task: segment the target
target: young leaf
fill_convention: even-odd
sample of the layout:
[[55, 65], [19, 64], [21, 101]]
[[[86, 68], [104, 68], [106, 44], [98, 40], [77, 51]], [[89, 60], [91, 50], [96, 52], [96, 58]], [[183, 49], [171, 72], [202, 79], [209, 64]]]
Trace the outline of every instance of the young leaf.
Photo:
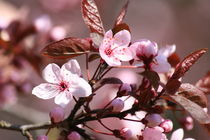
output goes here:
[[176, 92], [179, 88], [181, 84], [181, 82], [177, 79], [172, 79], [168, 81], [165, 87], [165, 89], [167, 93], [172, 95], [176, 93]]
[[183, 76], [184, 76], [184, 75], [192, 66], [205, 52], [206, 54], [207, 49], [201, 49], [192, 53], [186, 57], [179, 63], [177, 65], [175, 69], [175, 71], [172, 76], [171, 79], [178, 79]]
[[206, 124], [210, 123], [210, 119], [209, 115], [205, 112], [204, 112], [203, 108], [198, 105], [195, 103], [182, 96], [178, 95], [170, 95], [171, 98], [177, 103], [183, 107], [186, 111], [190, 113], [192, 117], [198, 121], [198, 122], [202, 124]]
[[210, 70], [206, 75], [206, 76], [201, 79], [196, 83], [196, 87], [197, 87], [201, 90], [206, 94], [210, 94]]
[[85, 39], [71, 37], [58, 41], [54, 42], [46, 46], [41, 52], [44, 55], [52, 58], [63, 59], [70, 58], [87, 53], [91, 51], [94, 51], [94, 49], [92, 45], [92, 41], [89, 38]]
[[97, 7], [94, 0], [82, 0], [81, 8], [83, 17], [85, 24], [89, 27], [90, 31], [90, 36], [93, 40], [96, 45], [100, 45], [100, 42], [102, 39], [105, 31], [104, 30], [103, 24]]
[[126, 12], [127, 14], [127, 9], [129, 4], [129, 0], [128, 0], [124, 6], [123, 7], [115, 22], [115, 26], [116, 26], [122, 23], [124, 18], [125, 18]]
[[108, 77], [110, 78], [106, 78], [102, 79], [100, 83], [103, 85], [106, 84], [123, 84], [123, 83], [120, 79], [113, 77]]
[[126, 23], [122, 23], [117, 25], [112, 29], [113, 34], [115, 34], [120, 31], [122, 30], [126, 30], [130, 32], [131, 32], [129, 27]]
[[91, 62], [99, 58], [101, 58], [99, 54], [91, 54], [88, 59], [88, 62]]
[[152, 71], [145, 71], [141, 73], [140, 74], [149, 80], [153, 87], [157, 90], [157, 87], [158, 89], [160, 79], [158, 74], [156, 72]]
[[178, 94], [181, 95], [192, 101], [196, 103], [202, 107], [207, 107], [207, 98], [203, 92], [193, 85], [192, 85], [188, 83], [185, 83], [181, 85], [180, 88], [181, 93]]

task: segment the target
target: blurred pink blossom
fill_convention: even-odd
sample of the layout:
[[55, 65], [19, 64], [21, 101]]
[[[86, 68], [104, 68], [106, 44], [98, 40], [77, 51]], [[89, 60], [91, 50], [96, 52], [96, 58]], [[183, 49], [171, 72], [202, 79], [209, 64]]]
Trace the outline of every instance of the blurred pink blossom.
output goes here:
[[81, 138], [80, 134], [75, 131], [72, 132], [67, 136], [68, 140], [80, 140]]
[[53, 108], [50, 112], [50, 114], [49, 114], [52, 121], [52, 122], [57, 123], [63, 121], [65, 115], [64, 110], [62, 107], [57, 107]]
[[45, 135], [41, 135], [37, 137], [37, 140], [48, 140], [48, 137]]
[[160, 127], [154, 127], [152, 128], [145, 128], [143, 132], [142, 131], [143, 140], [167, 140], [167, 138], [165, 134], [163, 133], [163, 129]]

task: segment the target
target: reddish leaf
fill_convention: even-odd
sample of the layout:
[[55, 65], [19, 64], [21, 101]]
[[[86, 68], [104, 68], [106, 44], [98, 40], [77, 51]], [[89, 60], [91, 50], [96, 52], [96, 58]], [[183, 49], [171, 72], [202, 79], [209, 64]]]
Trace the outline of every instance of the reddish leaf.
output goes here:
[[168, 94], [172, 94], [171, 95], [176, 93], [176, 92], [179, 88], [181, 84], [181, 82], [177, 79], [172, 79], [168, 81], [165, 87], [165, 89]]
[[149, 80], [153, 87], [157, 90], [157, 87], [158, 89], [160, 79], [158, 74], [156, 72], [152, 71], [145, 71], [141, 73], [140, 74]]
[[117, 25], [112, 29], [113, 34], [115, 34], [120, 31], [123, 30], [128, 30], [130, 33], [130, 28], [129, 27], [126, 23], [122, 23]]
[[210, 123], [208, 124], [204, 124], [203, 127], [206, 128], [206, 129], [210, 135]]
[[210, 94], [210, 70], [206, 75], [206, 76], [201, 79], [196, 83], [196, 87], [197, 87], [201, 90], [206, 94]]
[[91, 54], [88, 59], [88, 62], [91, 62], [99, 58], [101, 58], [99, 54]]
[[171, 79], [178, 79], [183, 76], [184, 76], [184, 75], [192, 66], [205, 52], [206, 54], [207, 49], [201, 49], [192, 53], [186, 57], [179, 63], [177, 65], [175, 69], [175, 71], [172, 76]]
[[202, 124], [206, 124], [210, 123], [210, 118], [208, 114], [204, 112], [203, 108], [198, 105], [197, 104], [182, 96], [178, 95], [170, 95], [171, 98], [177, 103], [183, 107], [186, 111], [190, 113], [192, 117], [198, 121], [198, 122]]
[[202, 107], [207, 107], [207, 98], [203, 92], [193, 85], [192, 85], [188, 83], [185, 83], [181, 85], [180, 90], [181, 91], [183, 92], [179, 93], [179, 95], [181, 95], [192, 101], [196, 103]]
[[96, 5], [94, 0], [82, 0], [81, 8], [82, 10], [83, 18], [85, 22], [89, 28], [91, 32], [91, 33], [95, 33], [99, 34], [103, 36], [104, 34], [104, 29], [101, 18]]
[[172, 67], [175, 67], [180, 61], [180, 60], [179, 56], [175, 53], [172, 54], [172, 55], [168, 57], [168, 61]]
[[87, 53], [91, 51], [94, 51], [94, 49], [92, 45], [92, 41], [88, 38], [89, 39], [85, 39], [69, 37], [59, 41], [54, 42], [46, 46], [41, 52], [44, 55], [52, 58], [63, 59], [70, 58], [81, 55]]
[[100, 83], [103, 85], [106, 84], [123, 84], [123, 83], [120, 79], [113, 77], [108, 77], [110, 78], [106, 78], [102, 79]]
[[127, 9], [129, 4], [129, 0], [128, 0], [124, 6], [123, 7], [115, 22], [115, 26], [117, 26], [117, 25], [122, 23], [124, 18], [125, 18], [126, 12], [127, 14]]

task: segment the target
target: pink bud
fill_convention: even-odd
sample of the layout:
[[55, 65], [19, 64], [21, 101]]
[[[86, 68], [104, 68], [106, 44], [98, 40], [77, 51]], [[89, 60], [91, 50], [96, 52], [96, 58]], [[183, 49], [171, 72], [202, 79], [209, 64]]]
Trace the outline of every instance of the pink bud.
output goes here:
[[124, 107], [124, 101], [122, 101], [122, 100], [118, 98], [119, 99], [114, 99], [111, 104], [111, 105], [113, 108], [113, 110], [111, 111], [116, 112], [120, 112]]
[[48, 137], [45, 135], [41, 135], [37, 137], [37, 140], [48, 140]]
[[162, 132], [161, 127], [156, 127], [152, 128], [145, 128], [143, 132], [142, 131], [143, 140], [167, 140], [166, 135], [163, 133]]
[[49, 114], [51, 119], [53, 123], [57, 123], [63, 121], [65, 115], [64, 110], [64, 109], [60, 107], [56, 107], [52, 110], [51, 110], [50, 114]]
[[168, 132], [172, 131], [173, 127], [173, 122], [170, 120], [165, 120], [160, 124], [160, 128], [161, 126], [164, 130], [164, 132]]
[[36, 27], [37, 31], [42, 32], [48, 32], [52, 26], [51, 20], [49, 16], [47, 15], [43, 15], [39, 17], [34, 21], [35, 29]]
[[124, 140], [128, 140], [131, 139], [133, 135], [132, 131], [128, 128], [124, 128], [120, 130], [121, 137], [122, 136], [126, 139]]
[[122, 91], [131, 92], [132, 90], [130, 84], [126, 83], [123, 83], [120, 87], [120, 91]]
[[188, 116], [186, 118], [185, 116], [182, 120], [181, 118], [181, 123], [186, 130], [192, 130], [194, 126], [194, 125], [192, 117]]
[[80, 140], [81, 138], [80, 134], [75, 131], [72, 132], [67, 136], [68, 140]]
[[155, 42], [151, 42], [150, 40], [143, 39], [145, 40], [141, 40], [132, 44], [130, 47], [130, 48], [135, 56], [136, 56], [137, 59], [141, 59], [146, 57], [147, 58], [155, 57], [158, 53], [158, 47], [156, 43]]
[[145, 119], [146, 121], [147, 119], [148, 123], [146, 125], [150, 127], [154, 127], [159, 125], [162, 121], [162, 117], [158, 114], [150, 114], [146, 116]]

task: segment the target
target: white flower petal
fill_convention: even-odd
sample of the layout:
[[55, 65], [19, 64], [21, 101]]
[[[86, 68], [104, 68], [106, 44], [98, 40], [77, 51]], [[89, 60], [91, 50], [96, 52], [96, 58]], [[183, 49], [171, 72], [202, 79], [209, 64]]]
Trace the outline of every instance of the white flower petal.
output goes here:
[[57, 64], [51, 63], [52, 64], [48, 64], [43, 71], [43, 77], [47, 82], [52, 83], [59, 83], [60, 80], [61, 82], [61, 78], [62, 78], [60, 74], [60, 68]]
[[159, 48], [161, 49], [157, 52], [160, 54], [165, 55], [163, 56], [168, 57], [174, 53], [176, 49], [176, 45], [172, 44], [174, 45], [169, 45], [165, 47]]
[[92, 95], [92, 90], [90, 85], [89, 85], [87, 81], [86, 81], [82, 78], [78, 77], [77, 80], [73, 81], [72, 82], [70, 88], [70, 90], [73, 96], [78, 97], [86, 97], [90, 95], [91, 93]]
[[54, 102], [62, 107], [64, 107], [69, 103], [72, 98], [72, 94], [67, 90], [66, 90], [62, 92], [55, 97]]
[[51, 84], [47, 83], [42, 83], [44, 84], [41, 84], [37, 86], [34, 88], [33, 87], [32, 94], [33, 94], [42, 99], [49, 99], [54, 97], [59, 94], [60, 91], [58, 85]]
[[168, 62], [166, 57], [163, 55], [159, 55], [159, 53], [157, 57], [155, 57], [156, 62], [152, 63], [151, 66], [152, 70], [153, 70], [159, 73], [165, 73], [169, 71], [171, 67], [171, 66]]
[[133, 59], [133, 55], [131, 51], [128, 47], [120, 47], [114, 50], [115, 57], [121, 60], [122, 61], [128, 61], [132, 59]]
[[62, 70], [66, 71], [67, 70], [74, 74], [76, 74], [80, 76], [81, 76], [81, 70], [79, 64], [76, 59], [71, 59], [73, 60], [70, 60], [61, 67], [61, 73], [64, 71]]
[[182, 140], [184, 135], [184, 132], [182, 128], [178, 129], [173, 132], [170, 140]]
[[125, 30], [121, 30], [123, 31], [120, 31], [114, 35], [114, 44], [118, 45], [116, 46], [119, 47], [128, 47], [129, 44], [131, 40], [131, 36], [129, 31]]

